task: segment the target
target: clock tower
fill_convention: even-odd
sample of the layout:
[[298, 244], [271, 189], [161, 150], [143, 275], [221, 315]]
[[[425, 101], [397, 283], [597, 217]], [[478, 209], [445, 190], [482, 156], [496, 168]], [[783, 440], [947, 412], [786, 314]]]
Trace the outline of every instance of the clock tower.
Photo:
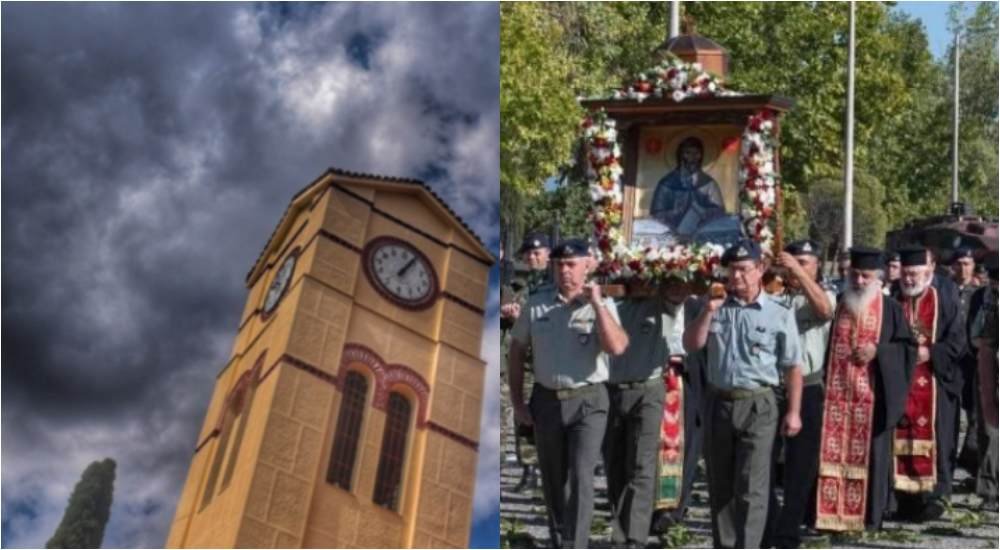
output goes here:
[[495, 259], [463, 221], [422, 182], [331, 169], [296, 194], [247, 277], [248, 297], [229, 359], [220, 370], [166, 544], [170, 547], [466, 547], [469, 535], [477, 459], [485, 363], [480, 357], [489, 270]]

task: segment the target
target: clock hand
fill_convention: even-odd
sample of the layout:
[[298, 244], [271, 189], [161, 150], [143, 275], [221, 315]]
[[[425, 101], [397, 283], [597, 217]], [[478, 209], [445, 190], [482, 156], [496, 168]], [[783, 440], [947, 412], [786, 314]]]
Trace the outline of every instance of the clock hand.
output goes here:
[[416, 261], [416, 257], [409, 260], [397, 273], [397, 277], [402, 277]]

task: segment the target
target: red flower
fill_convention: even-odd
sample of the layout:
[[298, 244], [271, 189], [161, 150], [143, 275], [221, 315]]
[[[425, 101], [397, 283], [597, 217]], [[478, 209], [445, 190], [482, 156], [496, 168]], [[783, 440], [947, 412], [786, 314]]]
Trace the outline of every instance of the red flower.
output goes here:
[[675, 68], [671, 68], [666, 71], [665, 76], [666, 79], [669, 80], [673, 79], [676, 75], [677, 73], [677, 69]]

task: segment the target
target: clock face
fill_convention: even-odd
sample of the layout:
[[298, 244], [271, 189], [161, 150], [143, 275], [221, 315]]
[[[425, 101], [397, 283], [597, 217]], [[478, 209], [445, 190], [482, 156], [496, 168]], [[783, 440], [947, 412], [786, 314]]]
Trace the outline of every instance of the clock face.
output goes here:
[[290, 282], [294, 270], [297, 254], [291, 254], [286, 258], [273, 280], [267, 294], [264, 305], [264, 312], [268, 313], [272, 312], [282, 297]]
[[429, 307], [434, 301], [437, 295], [437, 277], [428, 259], [419, 251], [411, 245], [401, 240], [389, 237], [381, 237], [368, 244], [365, 254], [366, 273], [373, 286], [385, 297], [396, 304], [409, 309], [423, 309]]

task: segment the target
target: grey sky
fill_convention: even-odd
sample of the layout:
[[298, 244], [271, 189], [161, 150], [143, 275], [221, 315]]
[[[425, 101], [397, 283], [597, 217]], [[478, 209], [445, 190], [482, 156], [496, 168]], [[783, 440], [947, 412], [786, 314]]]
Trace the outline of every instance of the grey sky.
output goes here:
[[[497, 246], [499, 10], [495, 4], [459, 5], [37, 4], [2, 5], [2, 278], [3, 304], [2, 433], [3, 545], [43, 546], [58, 521], [73, 484], [88, 462], [110, 455], [118, 461], [115, 503], [104, 546], [162, 546], [215, 378], [229, 351], [245, 296], [244, 277], [293, 194], [329, 167], [425, 179], [495, 251]], [[482, 478], [496, 483], [496, 436], [484, 436]], [[488, 338], [483, 353], [490, 360], [487, 395], [496, 398], [497, 354]], [[493, 487], [477, 496], [477, 515], [490, 514], [498, 499]], [[496, 402], [488, 401], [485, 425], [496, 426]]]

